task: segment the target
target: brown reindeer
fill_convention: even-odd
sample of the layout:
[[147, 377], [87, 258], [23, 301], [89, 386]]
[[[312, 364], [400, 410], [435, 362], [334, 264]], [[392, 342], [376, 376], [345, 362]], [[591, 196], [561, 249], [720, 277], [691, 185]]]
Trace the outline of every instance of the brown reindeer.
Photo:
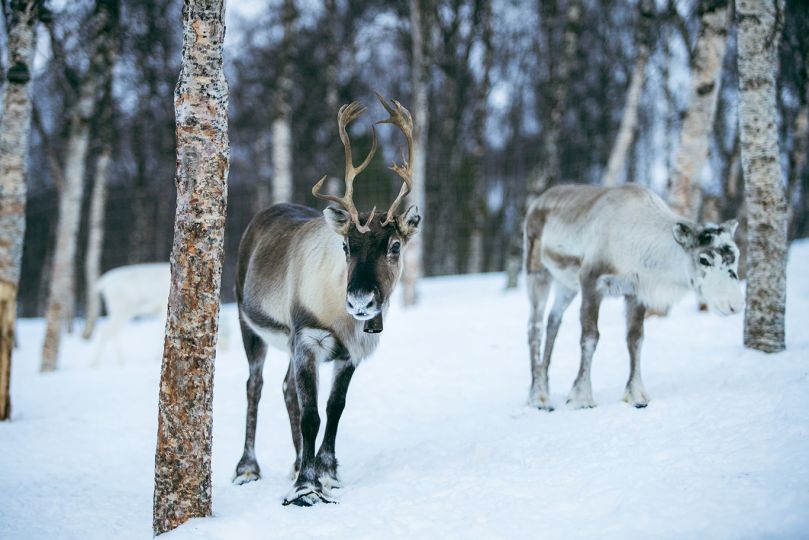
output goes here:
[[[325, 176], [311, 190], [315, 197], [338, 204], [322, 211], [295, 204], [277, 204], [261, 212], [251, 221], [239, 245], [236, 291], [243, 341], [250, 368], [247, 384], [247, 415], [244, 453], [237, 466], [234, 481], [238, 485], [261, 477], [254, 451], [257, 410], [263, 383], [262, 370], [268, 344], [291, 355], [283, 388], [296, 455], [293, 472], [295, 481], [283, 504], [309, 506], [321, 501], [332, 502], [331, 489], [339, 486], [334, 444], [339, 420], [344, 408], [347, 390], [356, 366], [376, 349], [382, 320], [401, 272], [404, 245], [419, 230], [420, 214], [414, 205], [399, 215], [395, 212], [412, 187], [411, 166], [413, 156], [412, 121], [410, 113], [394, 99], [391, 104], [377, 95], [390, 117], [379, 122], [396, 125], [405, 135], [408, 150], [406, 162], [390, 167], [404, 182], [397, 197], [385, 215], [376, 215], [375, 210], [359, 213], [353, 201], [354, 180], [369, 164], [377, 148], [375, 130], [372, 126], [372, 148], [363, 162], [355, 167], [346, 126], [367, 111], [356, 102], [343, 106], [338, 113], [339, 134], [345, 150], [345, 193], [341, 198], [320, 193]], [[332, 390], [327, 404], [327, 420], [322, 444], [315, 454], [315, 443], [320, 425], [317, 403], [318, 365], [323, 362], [335, 362]]]

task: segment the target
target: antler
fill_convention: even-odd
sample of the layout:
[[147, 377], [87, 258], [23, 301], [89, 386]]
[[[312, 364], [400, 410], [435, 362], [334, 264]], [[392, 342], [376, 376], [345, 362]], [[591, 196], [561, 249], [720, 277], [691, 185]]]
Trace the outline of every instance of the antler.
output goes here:
[[338, 113], [338, 123], [340, 138], [345, 148], [345, 194], [341, 197], [320, 193], [321, 188], [327, 177], [323, 176], [312, 189], [312, 194], [317, 198], [337, 203], [347, 211], [361, 234], [370, 231], [369, 225], [374, 216], [376, 207], [372, 209], [370, 216], [364, 225], [359, 222], [359, 214], [353, 200], [353, 185], [355, 177], [369, 165], [377, 149], [377, 140], [374, 126], [372, 126], [372, 146], [366, 158], [359, 166], [355, 167], [353, 161], [350, 140], [346, 129], [347, 125], [358, 118], [368, 110], [363, 107], [357, 101], [341, 107]]
[[383, 226], [391, 222], [394, 218], [394, 214], [403, 199], [410, 193], [412, 186], [413, 133], [413, 124], [410, 112], [396, 100], [392, 100], [390, 105], [383, 96], [375, 92], [378, 99], [389, 114], [389, 118], [382, 120], [376, 123], [388, 123], [397, 126], [402, 131], [406, 138], [408, 151], [407, 158], [402, 157], [404, 163], [398, 164], [395, 161], [389, 168], [404, 180], [399, 194], [390, 207], [385, 218], [382, 222]]

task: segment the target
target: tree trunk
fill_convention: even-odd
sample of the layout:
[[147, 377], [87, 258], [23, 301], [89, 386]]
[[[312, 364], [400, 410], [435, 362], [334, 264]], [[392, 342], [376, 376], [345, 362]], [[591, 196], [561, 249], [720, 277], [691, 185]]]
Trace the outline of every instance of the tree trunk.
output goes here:
[[8, 69], [6, 83], [3, 88], [3, 113], [0, 134], [0, 421], [9, 420], [11, 411], [10, 382], [12, 354], [15, 338], [17, 292], [19, 283], [25, 225], [26, 180], [31, 120], [31, 71], [35, 40], [38, 4], [36, 0], [11, 3], [8, 40]]
[[293, 89], [292, 71], [294, 66], [292, 62], [297, 11], [293, 0], [284, 0], [282, 8], [283, 38], [279, 53], [280, 75], [275, 100], [275, 109], [276, 117], [272, 126], [272, 143], [273, 181], [272, 186], [273, 204], [291, 202], [294, 192], [292, 173], [292, 140], [289, 98]]
[[97, 0], [95, 11], [90, 24], [95, 36], [90, 64], [79, 91], [79, 96], [71, 115], [63, 189], [60, 194], [58, 223], [46, 320], [46, 331], [40, 370], [45, 372], [56, 370], [62, 328], [70, 302], [75, 266], [76, 253], [84, 185], [85, 166], [90, 136], [90, 124], [95, 113], [99, 89], [103, 87], [105, 76], [112, 70], [106, 66], [114, 62], [115, 27], [117, 23], [118, 0]]
[[477, 98], [475, 104], [474, 113], [473, 186], [471, 202], [471, 227], [468, 259], [466, 271], [472, 273], [481, 273], [484, 268], [484, 229], [487, 219], [485, 160], [487, 105], [490, 86], [490, 76], [493, 60], [492, 31], [492, 9], [489, 2], [483, 2], [480, 12], [482, 35], [481, 39], [483, 48], [483, 70]]
[[183, 43], [182, 66], [175, 92], [177, 148], [177, 204], [173, 250], [171, 257], [172, 275], [161, 376], [155, 470], [153, 525], [155, 535], [171, 530], [193, 517], [209, 516], [211, 512], [211, 463], [213, 378], [218, 325], [229, 158], [227, 126], [228, 89], [223, 68], [224, 12], [225, 0], [185, 0], [183, 10]]
[[638, 114], [645, 78], [646, 67], [652, 50], [652, 36], [651, 29], [654, 17], [654, 8], [652, 0], [640, 0], [639, 5], [639, 14], [637, 34], [637, 53], [627, 93], [625, 106], [619, 130], [612, 148], [605, 173], [602, 182], [604, 186], [610, 187], [619, 185], [621, 172], [623, 171], [626, 159], [633, 142], [637, 126]]
[[[412, 75], [414, 122], [413, 131], [413, 186], [406, 203], [418, 205], [423, 220], [427, 209], [425, 184], [426, 172], [426, 155], [429, 119], [428, 86], [428, 61], [425, 46], [430, 34], [428, 21], [431, 11], [428, 5], [429, 0], [409, 0], [412, 41]], [[405, 306], [415, 305], [418, 300], [418, 280], [423, 274], [423, 249], [424, 241], [421, 235], [417, 235], [410, 241], [404, 259], [404, 265], [401, 281], [403, 302]]]
[[85, 291], [86, 295], [85, 312], [85, 324], [82, 337], [87, 340], [91, 337], [101, 309], [100, 298], [97, 288], [97, 282], [101, 274], [101, 260], [103, 248], [105, 211], [106, 207], [108, 173], [112, 155], [112, 147], [111, 143], [112, 133], [112, 95], [111, 72], [108, 77], [102, 108], [99, 131], [99, 137], [101, 144], [101, 149], [96, 162], [95, 175], [91, 197], [88, 222], [88, 238], [85, 259]]
[[[794, 233], [795, 218], [794, 199], [800, 185], [800, 179], [803, 174], [809, 149], [809, 81], [805, 81], [804, 95], [802, 100], [802, 104], [794, 120], [793, 127], [793, 147], [789, 159], [789, 174], [787, 184], [788, 234]], [[806, 69], [809, 70], [809, 56], [807, 56]]]
[[776, 103], [777, 52], [781, 34], [776, 22], [783, 11], [783, 1], [736, 0], [736, 14], [738, 29], [738, 65], [740, 98], [739, 113], [742, 163], [744, 174], [748, 227], [747, 286], [744, 332], [744, 346], [766, 352], [781, 352], [785, 347], [786, 263], [787, 250], [786, 227], [787, 207], [779, 158]]
[[690, 219], [695, 219], [699, 207], [698, 196], [701, 191], [698, 185], [699, 175], [708, 155], [710, 133], [714, 122], [723, 61], [725, 55], [731, 10], [728, 0], [702, 0], [699, 7], [700, 15], [700, 28], [695, 47], [691, 69], [691, 97], [684, 121], [669, 183], [668, 192], [669, 203], [675, 212]]
[[570, 0], [566, 14], [563, 39], [563, 49], [557, 67], [556, 73], [552, 78], [552, 104], [547, 124], [543, 129], [543, 144], [542, 148], [543, 164], [541, 172], [529, 185], [526, 207], [546, 189], [558, 183], [561, 179], [561, 155], [560, 142], [564, 113], [566, 109], [570, 78], [578, 45], [579, 24], [582, 11], [580, 0]]

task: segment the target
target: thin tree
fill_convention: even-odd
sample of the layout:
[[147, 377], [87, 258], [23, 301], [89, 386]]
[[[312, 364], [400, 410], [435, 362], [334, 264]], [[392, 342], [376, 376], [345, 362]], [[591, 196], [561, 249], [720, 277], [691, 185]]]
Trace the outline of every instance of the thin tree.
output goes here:
[[223, 69], [223, 55], [225, 0], [185, 0], [183, 8], [183, 40], [182, 65], [175, 92], [177, 151], [177, 205], [171, 262], [172, 275], [161, 376], [155, 470], [153, 525], [155, 535], [174, 529], [191, 517], [211, 515], [211, 459], [213, 376], [217, 336], [229, 160], [228, 125], [228, 88]]
[[64, 178], [59, 200], [59, 215], [46, 315], [46, 333], [43, 347], [41, 371], [52, 371], [56, 369], [62, 328], [71, 304], [75, 269], [77, 244], [84, 187], [85, 168], [89, 147], [91, 124], [97, 108], [97, 103], [106, 78], [111, 72], [110, 64], [114, 62], [115, 41], [119, 7], [119, 0], [97, 0], [89, 27], [94, 36], [89, 66], [79, 88], [79, 95], [71, 113]]
[[[8, 59], [8, 71], [3, 89], [3, 113], [0, 134], [0, 420], [9, 420], [11, 411], [10, 390], [11, 362], [15, 336], [17, 297], [20, 274], [25, 223], [26, 180], [31, 120], [31, 75], [32, 59], [35, 48], [36, 24], [41, 1], [37, 0], [11, 1], [9, 10]], [[3, 0], [4, 14], [6, 6]]]
[[484, 2], [478, 13], [480, 19], [479, 24], [481, 28], [481, 43], [483, 51], [482, 73], [477, 96], [473, 107], [473, 126], [474, 136], [472, 180], [473, 184], [472, 197], [470, 203], [471, 213], [470, 217], [471, 225], [467, 271], [471, 273], [481, 273], [484, 268], [484, 230], [487, 210], [485, 164], [487, 107], [491, 81], [491, 71], [493, 62], [492, 23], [492, 8], [490, 2]]
[[[431, 0], [410, 0], [409, 4], [411, 31], [412, 61], [411, 70], [413, 93], [413, 111], [414, 115], [413, 138], [413, 186], [408, 198], [407, 204], [414, 204], [418, 206], [422, 215], [427, 211], [425, 182], [426, 178], [426, 154], [428, 134], [429, 112], [428, 92], [429, 93], [427, 42], [430, 38], [430, 28], [429, 23], [433, 9]], [[413, 306], [418, 300], [418, 280], [423, 274], [423, 239], [417, 234], [410, 242], [404, 261], [402, 280], [402, 296], [404, 305]]]
[[292, 159], [291, 107], [289, 102], [293, 88], [293, 65], [292, 61], [295, 36], [295, 28], [297, 17], [297, 11], [294, 0], [284, 0], [281, 13], [283, 29], [283, 36], [279, 54], [280, 72], [274, 105], [276, 117], [272, 126], [272, 162], [273, 166], [272, 199], [274, 204], [292, 201], [293, 194]]
[[673, 210], [684, 217], [696, 219], [699, 205], [697, 181], [701, 170], [708, 156], [710, 133], [715, 120], [717, 99], [721, 80], [721, 70], [726, 50], [728, 31], [731, 20], [730, 0], [699, 0], [699, 20], [700, 28], [691, 60], [691, 96], [682, 127], [679, 146], [676, 152], [673, 169], [669, 178], [668, 199]]
[[85, 308], [86, 317], [82, 335], [83, 339], [89, 339], [92, 334], [100, 312], [100, 298], [96, 286], [101, 273], [101, 261], [104, 236], [105, 215], [107, 195], [107, 185], [112, 154], [113, 127], [112, 72], [107, 76], [107, 82], [100, 110], [98, 132], [97, 136], [100, 146], [95, 165], [95, 172], [90, 202], [88, 221], [88, 237], [85, 258], [85, 289], [86, 293]]
[[744, 176], [748, 226], [747, 289], [744, 328], [744, 343], [747, 347], [767, 352], [783, 351], [785, 347], [786, 263], [787, 249], [787, 207], [779, 158], [776, 103], [777, 50], [780, 37], [779, 15], [783, 13], [783, 2], [779, 0], [736, 0], [736, 16], [738, 27], [739, 114], [742, 164]]
[[620, 182], [620, 175], [624, 168], [627, 156], [632, 145], [637, 127], [639, 108], [643, 89], [646, 78], [646, 67], [652, 51], [653, 41], [652, 25], [654, 21], [654, 4], [652, 0], [641, 0], [638, 4], [638, 20], [636, 33], [637, 51], [634, 65], [628, 88], [624, 110], [619, 130], [612, 148], [605, 173], [602, 182], [604, 186], [617, 186]]

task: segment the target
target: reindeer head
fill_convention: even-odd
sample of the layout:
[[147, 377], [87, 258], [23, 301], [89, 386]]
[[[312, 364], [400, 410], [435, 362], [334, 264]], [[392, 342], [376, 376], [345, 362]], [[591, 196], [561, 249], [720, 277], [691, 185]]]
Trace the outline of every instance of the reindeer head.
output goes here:
[[394, 163], [390, 168], [404, 180], [399, 194], [385, 215], [376, 215], [376, 207], [369, 212], [359, 213], [353, 201], [353, 185], [355, 177], [367, 167], [376, 152], [377, 146], [375, 128], [372, 126], [372, 147], [364, 161], [358, 166], [354, 167], [350, 142], [346, 128], [349, 123], [362, 115], [367, 109], [354, 102], [341, 108], [338, 114], [338, 124], [340, 137], [345, 149], [345, 194], [341, 197], [320, 193], [325, 176], [314, 186], [312, 192], [315, 197], [336, 203], [340, 206], [329, 206], [323, 211], [327, 224], [343, 238], [342, 248], [346, 258], [347, 270], [346, 311], [357, 320], [369, 320], [379, 315], [388, 300], [401, 272], [402, 252], [409, 239], [417, 233], [421, 219], [417, 206], [412, 206], [403, 213], [396, 215], [397, 208], [410, 191], [412, 184], [412, 172], [411, 168], [413, 153], [412, 120], [410, 112], [394, 99], [390, 105], [380, 94], [376, 95], [389, 114], [389, 118], [376, 123], [389, 123], [399, 127], [406, 137], [408, 152], [406, 160], [401, 164]]
[[738, 268], [739, 250], [733, 237], [738, 224], [734, 219], [717, 226], [710, 224], [701, 225], [679, 221], [673, 228], [673, 234], [676, 241], [684, 248], [691, 258], [691, 283], [693, 288], [710, 307], [723, 315], [727, 315], [739, 312], [743, 308], [744, 300], [738, 281]]

